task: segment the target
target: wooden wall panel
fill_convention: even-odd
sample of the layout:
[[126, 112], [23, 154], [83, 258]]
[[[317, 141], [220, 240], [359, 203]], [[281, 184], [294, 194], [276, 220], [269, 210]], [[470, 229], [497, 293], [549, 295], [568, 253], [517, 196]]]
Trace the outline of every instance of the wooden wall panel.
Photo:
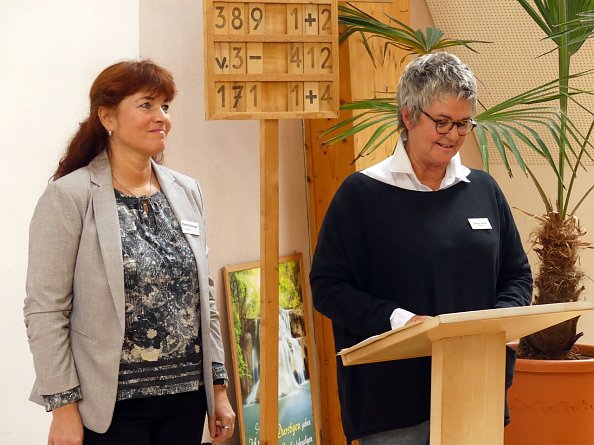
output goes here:
[[[341, 112], [338, 119], [315, 119], [305, 120], [305, 133], [309, 219], [309, 227], [313, 252], [317, 241], [317, 237], [324, 214], [335, 192], [343, 179], [356, 169], [351, 165], [353, 149], [353, 139], [330, 146], [324, 143], [321, 133], [335, 122], [347, 118], [349, 113]], [[319, 376], [321, 444], [342, 445], [346, 443], [340, 420], [340, 410], [337, 391], [336, 363], [334, 355], [334, 342], [330, 320], [314, 312], [314, 326]], [[341, 45], [339, 59], [340, 83], [350, 85], [349, 53], [347, 45]], [[340, 103], [350, 101], [350, 88], [341, 88]]]

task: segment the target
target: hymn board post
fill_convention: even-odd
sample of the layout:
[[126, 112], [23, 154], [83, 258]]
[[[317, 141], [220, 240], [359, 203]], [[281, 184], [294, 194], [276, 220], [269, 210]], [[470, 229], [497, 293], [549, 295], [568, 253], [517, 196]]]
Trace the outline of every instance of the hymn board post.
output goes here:
[[336, 0], [272, 0], [246, 1], [204, 0], [204, 13], [206, 85], [205, 90], [207, 119], [260, 119], [260, 155], [261, 219], [260, 236], [261, 250], [260, 393], [260, 445], [273, 445], [278, 443], [278, 330], [279, 190], [279, 160], [278, 119], [337, 118], [339, 103], [338, 52], [338, 17]]

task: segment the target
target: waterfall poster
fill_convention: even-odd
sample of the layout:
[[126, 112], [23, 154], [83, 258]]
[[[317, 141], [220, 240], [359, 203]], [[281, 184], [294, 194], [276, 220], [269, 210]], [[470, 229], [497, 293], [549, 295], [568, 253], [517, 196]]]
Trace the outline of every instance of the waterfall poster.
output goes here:
[[[308, 356], [309, 346], [307, 311], [304, 305], [302, 255], [298, 254], [281, 258], [279, 266], [279, 363], [278, 386], [279, 391], [278, 410], [279, 432], [278, 445], [319, 445], [319, 440], [316, 432]], [[259, 357], [260, 287], [260, 270], [258, 261], [224, 268], [225, 283], [227, 298], [227, 307], [233, 309], [228, 311], [234, 360], [235, 390], [239, 407], [238, 416], [242, 445], [259, 445], [259, 416], [260, 412], [259, 395], [260, 372]]]

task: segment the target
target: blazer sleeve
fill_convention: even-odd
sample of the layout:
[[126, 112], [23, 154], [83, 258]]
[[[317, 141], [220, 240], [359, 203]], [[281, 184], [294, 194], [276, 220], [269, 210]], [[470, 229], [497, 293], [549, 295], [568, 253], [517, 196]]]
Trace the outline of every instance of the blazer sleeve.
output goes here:
[[[210, 337], [212, 356], [212, 361], [222, 364], [225, 364], [225, 356], [220, 324], [220, 316], [216, 304], [214, 283], [209, 270], [208, 277], [208, 286], [210, 317]], [[198, 206], [203, 224], [203, 236], [201, 237], [204, 250], [206, 254], [206, 263], [209, 264], [209, 250], [206, 241], [206, 221], [204, 209], [202, 191], [199, 183], [195, 180], [196, 190], [194, 198]]]
[[65, 188], [54, 182], [50, 184], [39, 200], [31, 221], [29, 235], [28, 264], [26, 283], [26, 297], [24, 303], [24, 315], [29, 345], [33, 356], [36, 378], [36, 385], [39, 395], [50, 395], [60, 393], [78, 386], [79, 382], [70, 345], [69, 326], [69, 316], [72, 306], [74, 272], [83, 221], [83, 217], [70, 193]]

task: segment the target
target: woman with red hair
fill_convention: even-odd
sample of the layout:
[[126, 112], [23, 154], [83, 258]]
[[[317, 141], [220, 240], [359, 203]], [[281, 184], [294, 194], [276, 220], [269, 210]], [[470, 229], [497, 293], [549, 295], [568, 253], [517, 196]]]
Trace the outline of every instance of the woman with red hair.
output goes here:
[[197, 181], [159, 164], [171, 126], [169, 108], [177, 90], [170, 72], [149, 60], [117, 62], [100, 73], [90, 90], [90, 113], [69, 144], [51, 182], [37, 204], [30, 228], [29, 258], [24, 315], [37, 378], [30, 398], [54, 414], [47, 444], [154, 444], [200, 445], [205, 414], [208, 414], [209, 429], [215, 444], [233, 435], [235, 415], [226, 395], [227, 379], [218, 310], [215, 305], [213, 283], [209, 276], [202, 193]]

